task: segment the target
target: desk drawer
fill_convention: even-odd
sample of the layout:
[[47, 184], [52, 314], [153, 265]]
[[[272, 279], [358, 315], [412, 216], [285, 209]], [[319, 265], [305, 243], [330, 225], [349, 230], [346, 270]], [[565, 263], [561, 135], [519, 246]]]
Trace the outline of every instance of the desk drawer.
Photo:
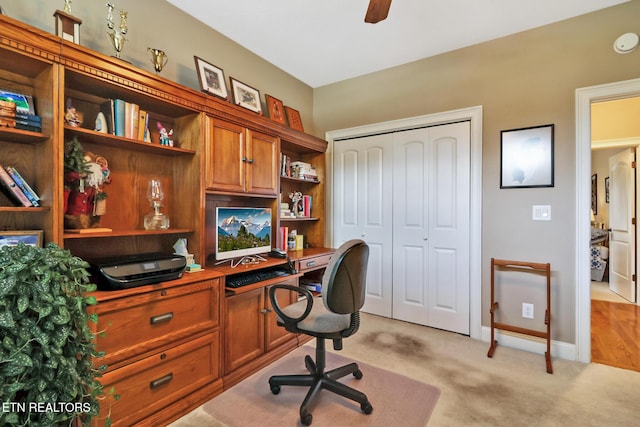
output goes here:
[[107, 353], [97, 364], [106, 364], [110, 366], [119, 362], [169, 344], [173, 341], [200, 332], [217, 327], [219, 323], [219, 278], [184, 286], [154, 291], [144, 294], [101, 303], [96, 308], [98, 319], [97, 331], [104, 332], [96, 337], [98, 350]]
[[112, 426], [129, 426], [141, 419], [178, 400], [187, 394], [219, 378], [219, 335], [216, 331], [179, 346], [167, 349], [128, 365], [105, 374], [100, 380], [107, 392], [112, 386], [115, 393], [121, 397], [116, 402], [110, 397], [101, 402], [100, 422], [104, 422], [104, 418], [111, 409]]
[[328, 264], [332, 254], [325, 254], [327, 255], [322, 255], [300, 259], [297, 261], [298, 265], [297, 268], [299, 272], [303, 272], [325, 267]]

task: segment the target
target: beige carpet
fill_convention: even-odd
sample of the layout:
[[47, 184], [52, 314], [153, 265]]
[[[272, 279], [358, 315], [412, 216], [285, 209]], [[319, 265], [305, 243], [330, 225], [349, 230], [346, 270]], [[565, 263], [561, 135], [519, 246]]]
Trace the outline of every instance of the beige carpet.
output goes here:
[[[311, 412], [313, 417], [312, 426], [350, 426], [385, 427], [397, 425], [400, 419], [403, 427], [424, 427], [436, 404], [440, 391], [435, 387], [383, 369], [359, 362], [359, 366], [364, 376], [359, 381], [351, 375], [343, 378], [342, 382], [365, 393], [374, 407], [372, 414], [366, 415], [360, 410], [360, 404], [323, 390]], [[272, 395], [267, 381], [272, 374], [307, 374], [304, 364], [304, 354], [314, 355], [314, 347], [307, 345], [293, 351], [277, 362], [265, 368], [199, 408], [171, 426], [177, 427], [224, 426], [253, 426], [270, 427], [293, 426], [301, 425], [299, 418], [299, 407], [308, 389], [304, 387], [283, 386], [279, 395]], [[337, 367], [354, 361], [337, 354], [327, 352], [327, 370]]]
[[591, 281], [591, 299], [606, 301], [625, 303], [632, 303], [619, 295], [609, 289], [609, 282], [603, 282]]
[[[585, 364], [552, 357], [554, 374], [546, 374], [544, 356], [499, 346], [493, 358], [486, 357], [489, 343], [448, 332], [371, 315], [363, 314], [360, 331], [344, 341], [344, 350], [339, 354], [440, 388], [441, 393], [436, 406], [428, 421], [428, 427], [489, 426], [565, 427], [638, 426], [640, 418], [640, 373], [598, 364]], [[199, 418], [202, 410], [197, 410], [179, 420], [174, 426], [214, 426]], [[394, 399], [387, 402], [373, 402], [374, 413], [387, 410], [399, 400]], [[242, 412], [244, 407], [231, 406], [226, 410], [232, 413]], [[399, 418], [392, 426], [401, 426], [404, 418]], [[299, 425], [295, 422], [279, 424], [284, 427]], [[197, 420], [192, 424], [181, 424], [183, 420]], [[246, 427], [260, 426], [261, 422], [253, 422]], [[421, 402], [422, 397], [417, 395], [410, 398]], [[314, 419], [312, 426], [321, 427]], [[342, 427], [344, 423], [334, 426]]]

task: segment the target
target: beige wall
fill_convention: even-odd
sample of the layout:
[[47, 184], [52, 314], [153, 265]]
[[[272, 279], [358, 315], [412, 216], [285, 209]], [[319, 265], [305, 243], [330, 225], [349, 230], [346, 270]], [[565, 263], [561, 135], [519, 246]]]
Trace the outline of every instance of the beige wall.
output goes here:
[[[228, 88], [230, 76], [260, 90], [264, 110], [264, 95], [269, 94], [281, 100], [287, 105], [299, 110], [306, 130], [312, 133], [312, 89], [308, 86], [269, 63], [164, 1], [160, 0], [137, 0], [133, 1], [113, 0], [114, 7], [125, 9], [128, 13], [128, 31], [121, 57], [142, 69], [154, 72], [145, 50], [149, 47], [163, 49], [170, 59], [160, 75], [194, 89], [200, 90], [193, 58], [194, 54], [224, 70]], [[115, 54], [107, 35], [106, 19], [107, 15], [106, 0], [74, 0], [72, 4], [72, 14], [82, 20], [80, 28], [80, 40], [82, 45], [108, 55]], [[55, 21], [53, 15], [56, 9], [64, 9], [64, 0], [36, 0], [0, 1], [7, 15], [51, 33], [55, 33]], [[114, 11], [116, 26], [119, 22], [119, 15]], [[215, 10], [203, 10], [202, 13], [215, 13]]]
[[[639, 31], [640, 1], [633, 1], [624, 5], [390, 69], [315, 89], [314, 94], [314, 117], [317, 133], [478, 105], [483, 105], [483, 195], [482, 258], [483, 274], [482, 309], [483, 325], [489, 325], [490, 257], [552, 263], [552, 339], [575, 344], [576, 287], [575, 254], [575, 89], [584, 87], [640, 77], [640, 52], [624, 55], [614, 53], [612, 46], [614, 40], [624, 32]], [[540, 189], [499, 189], [500, 130], [555, 123], [555, 187]], [[552, 205], [552, 222], [535, 222], [531, 221], [532, 205]]]
[[[613, 53], [612, 43], [622, 32], [639, 32], [640, 1], [636, 0], [620, 6], [369, 75], [322, 87], [314, 90], [165, 2], [156, 0], [115, 1], [129, 11], [129, 32], [122, 56], [137, 66], [152, 71], [146, 55], [147, 46], [167, 51], [169, 62], [162, 76], [199, 90], [192, 55], [197, 55], [223, 69], [227, 77], [232, 76], [260, 90], [261, 94], [269, 93], [300, 111], [307, 131], [323, 137], [326, 131], [479, 105], [483, 105], [483, 278], [483, 325], [489, 325], [489, 261], [491, 257], [551, 263], [553, 272], [552, 285], [553, 340], [575, 343], [575, 299], [576, 290], [574, 261], [575, 223], [575, 88], [640, 77], [640, 51], [625, 56]], [[555, 123], [555, 188], [499, 190], [500, 130], [539, 125]], [[83, 21], [81, 28], [81, 44], [109, 55], [113, 53], [106, 35], [106, 9], [104, 1], [74, 1], [72, 13]], [[64, 0], [25, 0], [18, 2], [1, 2], [8, 15], [49, 32], [54, 32], [53, 11], [63, 8]], [[552, 205], [552, 222], [531, 222], [531, 207], [535, 204]]]

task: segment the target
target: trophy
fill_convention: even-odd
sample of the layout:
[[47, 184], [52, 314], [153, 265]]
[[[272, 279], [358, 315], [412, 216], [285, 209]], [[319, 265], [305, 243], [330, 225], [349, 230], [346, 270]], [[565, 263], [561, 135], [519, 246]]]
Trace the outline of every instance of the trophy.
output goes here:
[[147, 48], [147, 52], [149, 57], [156, 72], [158, 75], [162, 71], [163, 67], [167, 64], [168, 60], [168, 56], [166, 55], [164, 51], [157, 49], [151, 48]]
[[116, 52], [115, 57], [120, 59], [120, 53], [126, 40], [124, 36], [128, 32], [127, 23], [127, 12], [122, 10], [119, 11], [120, 17], [120, 24], [116, 29], [113, 19], [113, 13], [114, 5], [108, 1], [105, 6], [108, 8], [107, 23], [107, 28], [112, 31], [108, 32], [112, 45]]

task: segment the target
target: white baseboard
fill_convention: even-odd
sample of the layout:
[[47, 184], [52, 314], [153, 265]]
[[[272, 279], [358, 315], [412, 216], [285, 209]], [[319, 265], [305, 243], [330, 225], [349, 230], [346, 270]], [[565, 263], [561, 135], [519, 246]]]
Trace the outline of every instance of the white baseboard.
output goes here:
[[[536, 337], [530, 337], [519, 334], [512, 333], [499, 330], [495, 330], [495, 339], [498, 341], [499, 345], [543, 355], [546, 351], [546, 341]], [[551, 340], [551, 356], [567, 360], [577, 361], [577, 357], [575, 344]], [[482, 330], [482, 341], [490, 343], [491, 339], [491, 328], [483, 325]]]

